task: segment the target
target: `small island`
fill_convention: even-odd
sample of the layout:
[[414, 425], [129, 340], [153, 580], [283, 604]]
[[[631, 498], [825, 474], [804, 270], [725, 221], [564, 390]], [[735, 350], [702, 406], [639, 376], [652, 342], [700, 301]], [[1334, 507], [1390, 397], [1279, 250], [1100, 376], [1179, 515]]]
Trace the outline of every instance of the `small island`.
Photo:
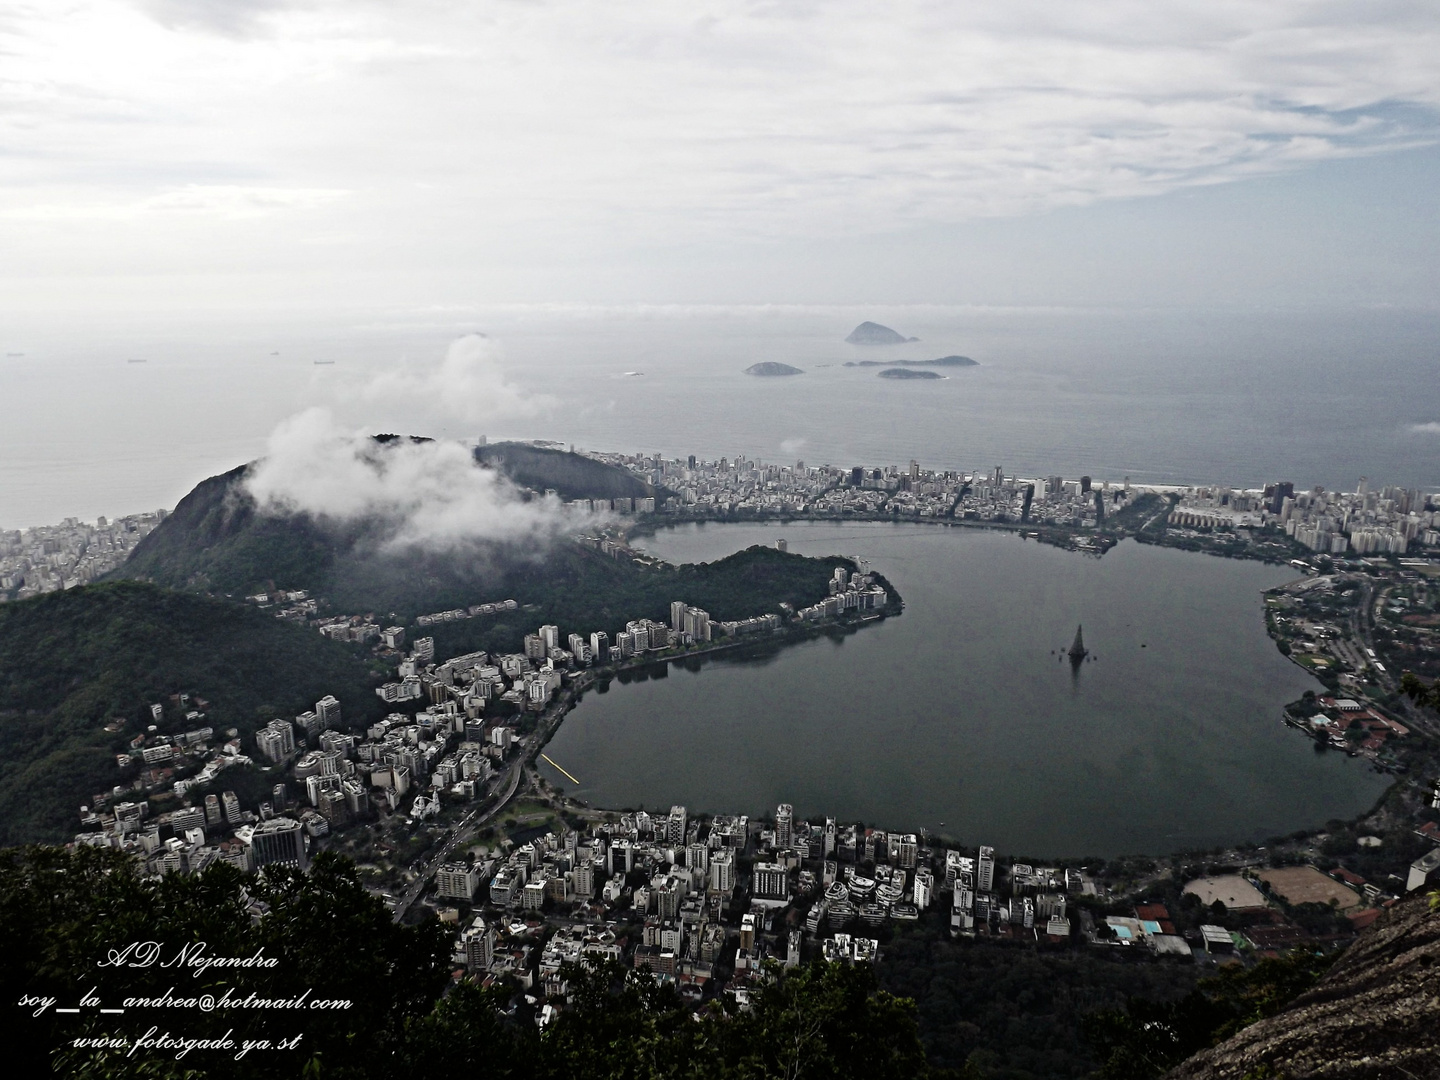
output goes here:
[[744, 370], [744, 374], [762, 377], [782, 377], [803, 374], [803, 370], [784, 363], [776, 362], [761, 362], [753, 365]]
[[929, 360], [884, 360], [847, 361], [844, 366], [849, 367], [884, 367], [897, 366], [920, 367], [961, 367], [978, 366], [977, 362], [968, 357], [959, 355], [953, 355]]
[[918, 338], [907, 338], [891, 328], [870, 321], [866, 321], [857, 326], [845, 340], [849, 343], [861, 345], [884, 345], [901, 344], [918, 341]]
[[915, 370], [910, 368], [888, 367], [878, 373], [878, 377], [886, 379], [915, 380], [933, 380], [945, 378], [937, 372], [929, 370]]

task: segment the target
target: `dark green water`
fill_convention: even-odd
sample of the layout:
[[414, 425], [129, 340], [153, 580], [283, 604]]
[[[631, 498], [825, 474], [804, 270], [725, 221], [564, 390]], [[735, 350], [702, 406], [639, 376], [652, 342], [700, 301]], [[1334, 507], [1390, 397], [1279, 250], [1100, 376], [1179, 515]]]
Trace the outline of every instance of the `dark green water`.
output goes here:
[[[1277, 653], [1262, 625], [1261, 592], [1294, 576], [1276, 568], [1124, 542], [1100, 560], [1024, 541], [1014, 534], [903, 525], [810, 523], [784, 526], [706, 525], [663, 531], [643, 546], [674, 562], [705, 561], [784, 535], [794, 552], [859, 556], [891, 580], [907, 602], [904, 614], [836, 640], [820, 639], [750, 657], [707, 660], [694, 671], [673, 663], [646, 678], [588, 694], [566, 720], [546, 752], [582, 780], [578, 788], [546, 766], [552, 781], [595, 805], [756, 812], [790, 801], [801, 816], [828, 814], [910, 832], [921, 828], [1035, 857], [1153, 853], [1263, 839], [1368, 809], [1388, 781], [1359, 760], [1313, 750], [1311, 742], [1280, 723], [1280, 706], [1319, 685]], [[1094, 657], [1075, 674], [1060, 658], [1079, 623]]]

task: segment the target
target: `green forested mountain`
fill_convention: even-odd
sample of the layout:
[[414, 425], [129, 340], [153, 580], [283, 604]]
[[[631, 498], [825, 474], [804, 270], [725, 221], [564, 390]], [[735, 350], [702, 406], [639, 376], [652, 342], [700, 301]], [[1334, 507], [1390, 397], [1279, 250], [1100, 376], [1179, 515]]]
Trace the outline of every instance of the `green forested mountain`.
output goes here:
[[[447, 551], [385, 551], [363, 525], [339, 527], [303, 515], [262, 515], [242, 488], [243, 467], [200, 483], [137, 548], [115, 577], [144, 579], [167, 587], [241, 595], [271, 587], [308, 590], [338, 613], [373, 613], [402, 622], [422, 613], [506, 598], [517, 598], [527, 611], [463, 629], [471, 637], [482, 633], [487, 648], [517, 648], [522, 634], [545, 622], [554, 623], [566, 630], [617, 630], [627, 619], [668, 617], [668, 604], [677, 598], [707, 609], [715, 619], [738, 619], [776, 610], [778, 603], [812, 604], [826, 595], [826, 582], [838, 561], [810, 559], [759, 547], [710, 564], [682, 568], [642, 567], [562, 539], [540, 550], [487, 545]], [[626, 472], [583, 458], [511, 443], [485, 449], [523, 452], [516, 478], [553, 486], [563, 480], [539, 475], [541, 468], [577, 469], [588, 491], [610, 484], [641, 484]]]
[[[151, 703], [166, 705], [161, 731], [186, 730], [185, 709], [169, 697], [182, 693], [206, 699], [204, 723], [218, 731], [237, 726], [244, 735], [276, 716], [293, 716], [327, 693], [336, 695], [349, 716], [367, 716], [380, 706], [367, 665], [348, 648], [244, 605], [135, 582], [110, 582], [0, 605], [0, 843], [66, 839], [78, 831], [77, 807], [116, 784], [130, 782], [139, 768], [118, 769], [114, 755], [149, 724]], [[117, 720], [124, 724], [117, 732], [103, 729]]]
[[[143, 539], [114, 577], [147, 580], [170, 587], [240, 595], [273, 587], [310, 590], [343, 612], [394, 612], [403, 617], [522, 592], [537, 593], [536, 582], [583, 577], [596, 563], [568, 542], [540, 551], [480, 543], [458, 550], [388, 549], [378, 524], [321, 522], [306, 514], [280, 515], [261, 513], [242, 485], [248, 465], [198, 483], [160, 526]], [[576, 455], [518, 444], [499, 444], [479, 450], [485, 461], [524, 486], [558, 489], [563, 498], [612, 498], [656, 493], [626, 471]]]
[[280, 517], [261, 514], [241, 486], [249, 465], [204, 480], [179, 502], [171, 515], [140, 542], [114, 577], [145, 579], [174, 588], [194, 588], [234, 594], [261, 587], [271, 578], [297, 589], [322, 580], [330, 573], [337, 554], [355, 543], [359, 534], [346, 535], [334, 530], [323, 530], [307, 516]]

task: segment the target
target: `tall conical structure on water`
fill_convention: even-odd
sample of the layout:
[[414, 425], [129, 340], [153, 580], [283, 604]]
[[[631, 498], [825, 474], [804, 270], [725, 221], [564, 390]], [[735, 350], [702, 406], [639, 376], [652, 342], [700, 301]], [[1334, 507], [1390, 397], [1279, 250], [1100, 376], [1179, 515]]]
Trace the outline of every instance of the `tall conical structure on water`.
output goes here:
[[1077, 630], [1072, 644], [1068, 652], [1070, 660], [1077, 663], [1082, 660], [1086, 656], [1088, 651], [1084, 646], [1081, 626], [1077, 625]]

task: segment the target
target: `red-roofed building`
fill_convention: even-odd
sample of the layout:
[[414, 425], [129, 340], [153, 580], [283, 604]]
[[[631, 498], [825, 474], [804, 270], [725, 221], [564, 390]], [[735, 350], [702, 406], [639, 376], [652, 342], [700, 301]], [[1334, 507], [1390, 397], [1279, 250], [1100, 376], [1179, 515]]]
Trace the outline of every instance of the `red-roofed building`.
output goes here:
[[1366, 883], [1366, 879], [1359, 875], [1342, 867], [1332, 870], [1332, 876], [1358, 889], [1362, 888]]
[[1364, 930], [1376, 921], [1381, 913], [1378, 909], [1368, 908], [1348, 916], [1353, 929], [1358, 932]]

